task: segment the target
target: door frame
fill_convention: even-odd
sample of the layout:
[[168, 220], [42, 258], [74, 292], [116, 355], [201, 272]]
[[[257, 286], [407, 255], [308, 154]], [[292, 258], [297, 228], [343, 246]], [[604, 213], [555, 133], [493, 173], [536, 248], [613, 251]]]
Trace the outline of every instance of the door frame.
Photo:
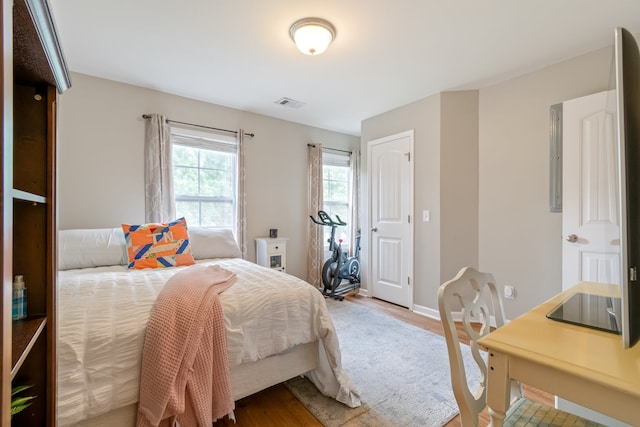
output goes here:
[[409, 137], [409, 154], [410, 158], [409, 165], [409, 216], [410, 214], [408, 245], [409, 253], [407, 269], [409, 277], [408, 296], [407, 300], [409, 309], [413, 311], [414, 295], [414, 259], [415, 255], [414, 240], [414, 225], [415, 221], [414, 208], [414, 202], [415, 198], [414, 189], [414, 179], [415, 181], [414, 166], [415, 159], [414, 150], [414, 129], [405, 131], [379, 138], [367, 141], [367, 181], [368, 189], [367, 212], [367, 265], [366, 270], [370, 285], [368, 288], [368, 296], [375, 298], [373, 278], [372, 251], [373, 251], [371, 226], [372, 210], [372, 199], [371, 195], [372, 187], [372, 157], [371, 153], [373, 146], [399, 139]]

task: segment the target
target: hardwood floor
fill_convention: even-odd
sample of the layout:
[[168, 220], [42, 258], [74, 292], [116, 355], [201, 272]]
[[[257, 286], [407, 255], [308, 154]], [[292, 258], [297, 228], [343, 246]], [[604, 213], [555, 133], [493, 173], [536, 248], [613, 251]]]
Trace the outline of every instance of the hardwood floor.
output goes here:
[[[226, 419], [216, 422], [213, 426], [236, 427], [293, 427], [303, 426], [313, 427], [322, 425], [289, 391], [284, 385], [277, 385], [238, 401], [235, 408], [236, 423]], [[439, 335], [443, 335], [443, 330], [440, 322], [414, 313], [405, 308], [376, 299], [359, 296], [347, 296], [344, 302], [360, 304]], [[524, 391], [526, 396], [532, 399], [548, 405], [553, 405], [553, 395], [525, 386]], [[486, 427], [489, 423], [489, 417], [486, 408], [480, 418], [480, 425]], [[444, 427], [461, 427], [459, 415], [448, 423]], [[462, 329], [458, 332], [462, 341], [468, 344], [468, 338]]]

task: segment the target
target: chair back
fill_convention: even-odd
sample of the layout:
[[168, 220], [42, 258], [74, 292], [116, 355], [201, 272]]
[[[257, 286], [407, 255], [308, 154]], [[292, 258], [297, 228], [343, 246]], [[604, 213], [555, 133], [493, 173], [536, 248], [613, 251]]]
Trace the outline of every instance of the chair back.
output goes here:
[[[496, 287], [495, 281], [492, 275], [488, 273], [482, 273], [470, 267], [465, 267], [452, 279], [442, 284], [439, 289], [438, 296], [439, 310], [446, 340], [450, 365], [452, 387], [460, 411], [462, 427], [478, 426], [479, 422], [478, 416], [484, 409], [486, 405], [486, 392], [487, 364], [477, 343], [478, 339], [488, 334], [491, 329], [491, 321], [494, 320], [496, 328], [505, 324], [505, 318], [502, 301]], [[472, 390], [468, 381], [462, 353], [462, 344], [459, 339], [456, 320], [461, 323], [462, 330], [469, 336], [469, 344], [474, 361], [477, 365], [481, 375], [479, 384], [476, 390]]]

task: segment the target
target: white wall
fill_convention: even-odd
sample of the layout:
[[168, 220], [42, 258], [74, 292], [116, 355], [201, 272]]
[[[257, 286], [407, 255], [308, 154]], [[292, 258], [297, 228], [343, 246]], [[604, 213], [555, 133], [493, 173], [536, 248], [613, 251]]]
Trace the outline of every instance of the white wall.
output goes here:
[[549, 106], [563, 101], [608, 89], [612, 60], [612, 48], [596, 51], [514, 79], [480, 90], [479, 174], [480, 190], [479, 218], [480, 232], [479, 252], [481, 270], [493, 272], [498, 283], [513, 285], [516, 289], [516, 299], [505, 301], [506, 316], [513, 318], [561, 291], [562, 245], [561, 213], [550, 213], [548, 204], [549, 190]]
[[330, 147], [348, 150], [357, 149], [360, 143], [359, 138], [233, 109], [76, 73], [72, 73], [72, 87], [59, 99], [58, 152], [59, 229], [116, 227], [123, 223], [139, 223], [144, 221], [144, 197], [143, 154], [145, 121], [140, 117], [145, 113], [162, 113], [170, 119], [234, 130], [240, 127], [257, 135], [246, 140], [249, 259], [255, 260], [255, 246], [252, 238], [268, 235], [268, 228], [279, 228], [279, 236], [288, 237], [288, 272], [300, 277], [306, 278], [307, 204], [307, 143], [315, 142]]

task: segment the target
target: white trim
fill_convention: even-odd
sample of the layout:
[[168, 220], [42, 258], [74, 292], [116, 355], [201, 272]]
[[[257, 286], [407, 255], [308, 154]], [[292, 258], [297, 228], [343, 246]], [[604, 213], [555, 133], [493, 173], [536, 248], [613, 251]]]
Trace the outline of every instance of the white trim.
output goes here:
[[363, 289], [361, 286], [358, 290], [358, 294], [365, 297], [370, 298], [369, 294], [368, 289]]
[[433, 309], [425, 306], [418, 305], [414, 305], [412, 309], [413, 312], [420, 315], [440, 321], [441, 320], [439, 312], [437, 309]]
[[[412, 310], [415, 313], [438, 321], [442, 321], [438, 310], [423, 306], [415, 305]], [[454, 321], [458, 322], [462, 322], [462, 314], [463, 313], [459, 312], [452, 313]], [[496, 324], [495, 317], [491, 315], [490, 320], [490, 326], [496, 328]], [[510, 321], [505, 319], [507, 323]]]

